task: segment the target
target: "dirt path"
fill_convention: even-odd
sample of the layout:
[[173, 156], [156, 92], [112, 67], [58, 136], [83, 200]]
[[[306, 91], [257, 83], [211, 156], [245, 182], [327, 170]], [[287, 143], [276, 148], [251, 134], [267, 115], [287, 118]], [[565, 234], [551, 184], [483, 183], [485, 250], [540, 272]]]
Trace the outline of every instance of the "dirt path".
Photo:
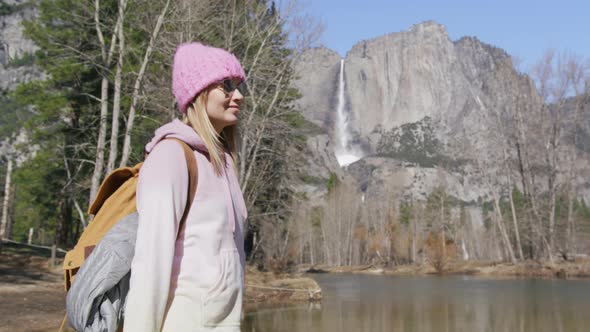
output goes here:
[[65, 312], [65, 294], [62, 279], [59, 268], [51, 270], [47, 268], [48, 258], [14, 253], [4, 249], [0, 257], [0, 332], [9, 332], [21, 331], [33, 332], [49, 331], [54, 332], [58, 330]]

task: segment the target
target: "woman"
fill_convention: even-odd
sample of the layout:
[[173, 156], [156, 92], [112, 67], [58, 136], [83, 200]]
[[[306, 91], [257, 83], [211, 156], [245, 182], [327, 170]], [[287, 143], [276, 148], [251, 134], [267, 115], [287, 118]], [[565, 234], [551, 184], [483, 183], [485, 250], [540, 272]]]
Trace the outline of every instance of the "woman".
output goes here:
[[[236, 126], [240, 109], [244, 99], [243, 93], [238, 87], [245, 77], [242, 67], [233, 55], [224, 50], [195, 43], [179, 45], [174, 58], [172, 90], [183, 118], [169, 123], [156, 130], [155, 136], [146, 147], [148, 155], [140, 172], [137, 190], [137, 206], [139, 213], [139, 222], [128, 297], [125, 309], [124, 331], [239, 331], [243, 292], [245, 259], [243, 247], [242, 227], [246, 217], [246, 209], [235, 173], [236, 139]], [[185, 156], [181, 144], [164, 138], [177, 138], [187, 143], [194, 151], [198, 167], [198, 184], [194, 200], [184, 223], [179, 227], [188, 194], [188, 173]]]

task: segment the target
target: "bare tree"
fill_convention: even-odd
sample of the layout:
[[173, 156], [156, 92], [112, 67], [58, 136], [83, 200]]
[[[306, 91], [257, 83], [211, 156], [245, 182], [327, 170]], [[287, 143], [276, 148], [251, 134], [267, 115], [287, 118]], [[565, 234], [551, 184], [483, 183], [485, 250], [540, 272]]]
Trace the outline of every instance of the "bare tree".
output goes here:
[[[542, 236], [546, 246], [549, 262], [553, 261], [553, 252], [556, 248], [556, 221], [557, 197], [562, 187], [566, 184], [561, 181], [562, 165], [567, 160], [567, 153], [563, 154], [569, 144], [565, 140], [567, 108], [567, 102], [573, 89], [580, 92], [579, 87], [582, 74], [579, 70], [576, 59], [572, 56], [562, 55], [557, 56], [554, 51], [549, 50], [535, 67], [533, 73], [539, 93], [544, 102], [537, 112], [540, 120], [539, 126], [541, 130], [540, 140], [543, 145], [543, 166], [547, 171], [543, 175], [546, 179], [546, 188], [541, 188], [546, 190], [548, 194], [547, 210], [548, 228], [546, 237]], [[573, 155], [576, 155], [574, 146]], [[569, 194], [570, 199], [573, 194]]]
[[102, 75], [101, 84], [100, 107], [99, 128], [96, 149], [96, 154], [93, 174], [91, 180], [91, 184], [89, 202], [92, 202], [98, 190], [103, 173], [104, 167], [104, 154], [108, 121], [108, 112], [109, 98], [108, 94], [109, 88], [109, 70], [111, 66], [112, 60], [115, 50], [118, 30], [122, 28], [122, 19], [123, 21], [122, 11], [119, 11], [113, 32], [112, 31], [111, 40], [107, 45], [103, 32], [103, 23], [100, 16], [101, 10], [101, 5], [100, 0], [94, 0], [94, 23], [101, 54], [101, 62], [98, 66], [102, 67], [101, 77]]
[[335, 265], [339, 266], [344, 265], [350, 265], [352, 255], [351, 251], [353, 247], [354, 227], [359, 215], [359, 196], [356, 191], [344, 183], [340, 183], [334, 187], [328, 195], [323, 219], [321, 220], [324, 237], [323, 239], [327, 256], [327, 264]]
[[125, 35], [124, 30], [125, 16], [125, 12], [127, 4], [127, 0], [119, 0], [118, 9], [118, 14], [120, 27], [117, 31], [117, 37], [118, 55], [114, 80], [113, 102], [112, 113], [110, 146], [109, 157], [105, 173], [110, 173], [114, 168], [115, 162], [117, 157], [119, 122], [121, 102], [123, 66], [125, 54]]
[[[149, 42], [145, 46], [144, 56], [139, 68], [139, 72], [135, 75], [128, 75], [124, 71], [124, 63], [126, 55], [129, 51], [125, 42], [125, 22], [129, 14], [127, 10], [128, 0], [119, 0], [117, 4], [117, 12], [115, 25], [108, 44], [103, 34], [104, 20], [100, 15], [102, 11], [100, 0], [94, 0], [94, 22], [101, 53], [101, 61], [98, 65], [101, 70], [101, 74], [100, 119], [93, 175], [91, 179], [90, 201], [92, 201], [99, 187], [103, 174], [111, 171], [115, 166], [118, 155], [119, 122], [121, 114], [121, 96], [124, 92], [124, 77], [134, 77], [133, 91], [131, 98], [131, 104], [128, 114], [120, 166], [126, 166], [128, 161], [131, 148], [131, 138], [137, 105], [146, 69], [152, 59], [154, 47], [170, 5], [170, 0], [163, 3], [160, 11], [155, 21], [155, 25], [151, 31]], [[114, 84], [112, 94], [112, 110], [110, 124], [108, 120], [108, 108], [110, 99], [109, 92], [109, 82], [115, 53], [117, 57], [114, 70]], [[109, 125], [111, 129], [109, 154], [106, 169], [104, 163], [104, 158], [106, 143], [106, 135]], [[141, 50], [132, 50], [137, 53]]]
[[131, 150], [131, 134], [133, 129], [137, 104], [140, 97], [140, 93], [146, 69], [151, 60], [155, 45], [160, 34], [164, 20], [168, 12], [170, 4], [170, 0], [167, 0], [162, 8], [160, 13], [157, 18], [156, 23], [152, 31], [150, 39], [145, 51], [139, 72], [136, 77], [134, 82], [130, 108], [129, 109], [126, 124], [126, 128], [121, 160], [120, 167], [126, 166], [128, 162]]
[[576, 195], [577, 176], [576, 176], [578, 165], [577, 166], [579, 152], [578, 147], [579, 141], [580, 121], [588, 115], [583, 113], [590, 103], [590, 78], [588, 75], [588, 68], [582, 64], [577, 57], [573, 56], [568, 59], [566, 66], [566, 72], [570, 79], [573, 91], [574, 109], [573, 121], [569, 122], [569, 126], [573, 131], [571, 143], [565, 154], [566, 163], [566, 182], [567, 208], [566, 235], [564, 241], [564, 250], [566, 259], [570, 253], [576, 254], [576, 228], [574, 215], [574, 202]]
[[5, 181], [4, 188], [4, 195], [2, 209], [2, 213], [0, 227], [0, 240], [2, 239], [9, 238], [11, 225], [10, 224], [9, 209], [11, 193], [11, 181], [13, 160], [10, 157], [7, 162]]

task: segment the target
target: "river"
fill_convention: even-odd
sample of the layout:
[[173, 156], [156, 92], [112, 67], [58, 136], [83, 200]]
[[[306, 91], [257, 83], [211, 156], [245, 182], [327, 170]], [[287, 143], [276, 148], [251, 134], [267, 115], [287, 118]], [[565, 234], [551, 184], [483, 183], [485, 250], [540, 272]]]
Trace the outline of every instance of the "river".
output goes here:
[[242, 332], [289, 331], [297, 332], [368, 331], [402, 331], [435, 332], [476, 331], [563, 332], [590, 331], [590, 280], [495, 279], [467, 276], [446, 276], [400, 277], [394, 276], [339, 274], [317, 274], [311, 275], [323, 289], [322, 303], [271, 307], [261, 305], [246, 314], [242, 326]]

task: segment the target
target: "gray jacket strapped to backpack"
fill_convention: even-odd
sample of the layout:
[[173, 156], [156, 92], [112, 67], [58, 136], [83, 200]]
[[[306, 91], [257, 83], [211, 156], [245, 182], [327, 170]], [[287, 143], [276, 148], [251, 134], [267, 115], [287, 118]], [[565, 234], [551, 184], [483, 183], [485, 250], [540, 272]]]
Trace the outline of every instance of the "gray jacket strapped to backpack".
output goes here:
[[92, 332], [116, 332], [122, 321], [124, 315], [123, 311], [129, 287], [131, 264], [134, 254], [138, 220], [138, 214], [134, 213], [125, 217], [108, 231], [89, 256], [76, 275], [78, 281], [82, 280], [85, 282], [74, 282], [67, 295], [66, 305], [68, 321], [71, 327], [77, 331]]

